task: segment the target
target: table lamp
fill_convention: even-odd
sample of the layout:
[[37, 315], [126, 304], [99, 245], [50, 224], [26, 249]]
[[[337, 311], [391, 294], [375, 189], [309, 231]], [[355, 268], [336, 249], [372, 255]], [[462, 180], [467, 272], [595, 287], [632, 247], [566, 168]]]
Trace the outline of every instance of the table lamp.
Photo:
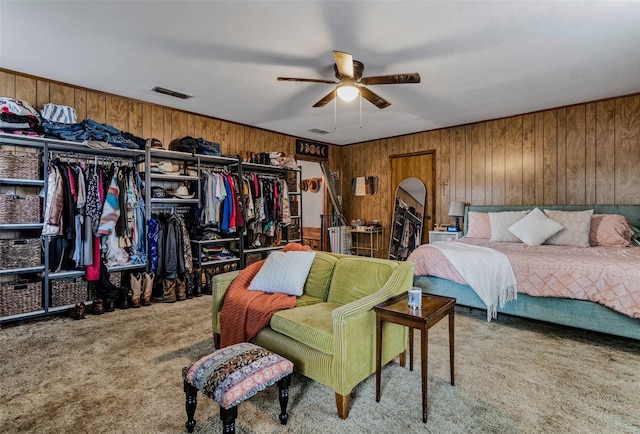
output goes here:
[[448, 214], [451, 217], [456, 217], [456, 231], [460, 231], [460, 217], [464, 217], [465, 203], [460, 201], [450, 201], [450, 206]]

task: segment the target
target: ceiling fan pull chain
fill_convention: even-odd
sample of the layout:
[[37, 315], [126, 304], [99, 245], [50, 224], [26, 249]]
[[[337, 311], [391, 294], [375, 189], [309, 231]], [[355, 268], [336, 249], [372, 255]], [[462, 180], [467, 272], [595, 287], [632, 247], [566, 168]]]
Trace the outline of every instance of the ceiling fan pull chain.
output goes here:
[[334, 131], [337, 131], [337, 98], [334, 98]]
[[359, 100], [359, 106], [360, 124], [360, 128], [362, 128], [362, 98], [360, 95]]

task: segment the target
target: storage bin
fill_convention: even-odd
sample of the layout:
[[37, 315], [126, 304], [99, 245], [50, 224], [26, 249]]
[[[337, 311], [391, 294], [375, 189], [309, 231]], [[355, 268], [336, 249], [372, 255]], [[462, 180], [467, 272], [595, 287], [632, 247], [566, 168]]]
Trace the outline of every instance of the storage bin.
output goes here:
[[53, 307], [75, 305], [76, 303], [83, 302], [88, 300], [88, 282], [82, 277], [75, 277], [73, 278], [56, 279], [51, 281], [51, 306]]
[[30, 239], [22, 239], [0, 240], [0, 269], [9, 269], [35, 267], [42, 264], [41, 255], [42, 246], [40, 238], [34, 238]]
[[286, 180], [289, 193], [294, 193], [298, 192], [298, 172], [296, 171], [290, 171], [288, 172], [287, 173], [287, 180]]
[[301, 235], [300, 226], [296, 223], [291, 223], [287, 228], [288, 232], [288, 236], [287, 240], [297, 240], [301, 239]]
[[294, 199], [290, 201], [290, 215], [294, 217], [299, 216], [299, 204], [298, 200]]
[[12, 152], [4, 150], [0, 150], [0, 178], [19, 179], [24, 179], [33, 180], [40, 179], [40, 165], [41, 157], [39, 152]]
[[19, 196], [10, 194], [0, 194], [0, 224], [23, 224], [40, 223], [42, 214], [41, 209], [41, 200], [40, 196], [34, 195]]
[[263, 259], [262, 254], [263, 253], [250, 253], [245, 255], [245, 266], [247, 266], [259, 261]]
[[26, 281], [15, 281], [17, 282], [4, 283], [0, 284], [0, 317], [8, 316], [37, 311], [42, 309], [42, 281], [36, 281], [32, 282]]

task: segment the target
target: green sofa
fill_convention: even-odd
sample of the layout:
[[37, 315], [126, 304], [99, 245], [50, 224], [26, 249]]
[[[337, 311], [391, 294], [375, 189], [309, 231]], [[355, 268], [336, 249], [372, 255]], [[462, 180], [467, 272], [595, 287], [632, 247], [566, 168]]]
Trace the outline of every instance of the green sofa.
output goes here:
[[[306, 282], [303, 295], [297, 298], [296, 308], [279, 311], [272, 318], [269, 326], [262, 329], [252, 342], [287, 358], [293, 362], [296, 371], [331, 388], [335, 393], [339, 418], [346, 419], [349, 411], [350, 393], [354, 387], [376, 371], [376, 326], [374, 306], [397, 294], [407, 291], [412, 285], [414, 266], [410, 263], [321, 252], [317, 252]], [[400, 354], [400, 365], [405, 365], [408, 334], [405, 327], [389, 323], [383, 323], [383, 342], [382, 365], [386, 364]], [[228, 287], [240, 270], [215, 276], [213, 286], [213, 330], [215, 344], [219, 348], [220, 336], [220, 313]]]

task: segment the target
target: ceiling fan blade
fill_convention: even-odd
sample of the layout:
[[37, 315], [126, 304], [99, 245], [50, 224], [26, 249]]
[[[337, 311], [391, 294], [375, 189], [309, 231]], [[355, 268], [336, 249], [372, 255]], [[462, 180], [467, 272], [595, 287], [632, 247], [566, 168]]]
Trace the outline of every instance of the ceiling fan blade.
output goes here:
[[332, 80], [318, 79], [305, 78], [283, 77], [277, 77], [278, 82], [279, 81], [285, 81], [306, 82], [322, 83], [331, 84], [337, 84], [340, 83]]
[[353, 58], [351, 54], [343, 52], [337, 51], [333, 51], [335, 60], [339, 74], [346, 77], [353, 78], [354, 74], [353, 63]]
[[367, 100], [381, 109], [388, 107], [388, 106], [392, 104], [373, 92], [365, 87], [359, 87], [360, 91], [360, 95]]
[[380, 76], [364, 77], [359, 81], [365, 85], [391, 84], [414, 83], [420, 83], [420, 77], [419, 73], [408, 73], [404, 74], [397, 74]]
[[336, 89], [334, 89], [312, 106], [315, 107], [323, 107], [328, 103], [335, 98], [336, 94]]

